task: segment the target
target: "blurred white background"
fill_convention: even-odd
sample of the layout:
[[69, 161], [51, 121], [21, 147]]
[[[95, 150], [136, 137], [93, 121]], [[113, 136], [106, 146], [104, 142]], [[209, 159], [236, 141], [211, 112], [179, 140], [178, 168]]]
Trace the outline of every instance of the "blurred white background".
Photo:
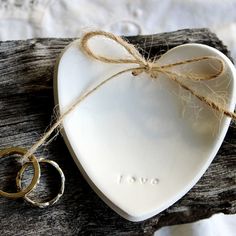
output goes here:
[[[0, 40], [11, 40], [24, 39], [38, 37], [75, 37], [80, 36], [83, 31], [90, 29], [101, 29], [124, 35], [151, 34], [184, 28], [207, 27], [217, 34], [229, 48], [231, 50], [233, 58], [236, 59], [236, 0], [0, 0]], [[222, 235], [227, 236], [236, 235], [236, 216], [225, 216], [222, 214], [218, 214], [209, 219], [190, 224], [163, 228], [154, 234], [157, 236], [192, 236], [190, 235], [198, 236], [202, 235], [213, 236], [217, 236]]]
[[111, 31], [115, 33], [126, 35], [145, 34], [149, 34], [191, 27], [208, 27], [218, 35], [229, 47], [236, 59], [236, 0], [139, 0], [62, 0], [0, 0], [0, 40], [17, 39], [22, 39], [36, 37], [75, 37], [80, 35], [82, 31], [92, 28], [97, 28]]

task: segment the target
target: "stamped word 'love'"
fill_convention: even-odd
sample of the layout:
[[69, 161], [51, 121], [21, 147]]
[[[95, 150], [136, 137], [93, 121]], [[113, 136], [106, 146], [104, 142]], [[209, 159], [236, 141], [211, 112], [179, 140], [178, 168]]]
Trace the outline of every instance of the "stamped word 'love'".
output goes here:
[[144, 177], [140, 176], [132, 175], [122, 175], [122, 174], [118, 176], [117, 181], [118, 184], [141, 184], [145, 185], [146, 184], [157, 185], [159, 183], [159, 179], [155, 177], [153, 178]]

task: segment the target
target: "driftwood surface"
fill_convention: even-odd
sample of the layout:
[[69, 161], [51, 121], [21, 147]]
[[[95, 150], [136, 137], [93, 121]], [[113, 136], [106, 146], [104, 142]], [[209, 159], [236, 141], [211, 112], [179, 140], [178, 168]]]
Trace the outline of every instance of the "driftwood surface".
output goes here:
[[[215, 159], [199, 182], [180, 200], [162, 213], [144, 222], [132, 223], [122, 218], [114, 212], [96, 195], [83, 178], [71, 157], [61, 136], [57, 137], [50, 145], [41, 148], [36, 154], [41, 155], [58, 162], [65, 174], [66, 178], [65, 194], [55, 206], [44, 209], [33, 208], [22, 200], [9, 200], [0, 196], [0, 235], [140, 235], [151, 235], [162, 226], [191, 222], [208, 217], [219, 212], [230, 214], [236, 213], [236, 176], [235, 172], [236, 166], [236, 131], [231, 127], [228, 132], [225, 141]], [[56, 59], [60, 53], [73, 39], [62, 39], [48, 38], [46, 39], [36, 39], [0, 42], [0, 147], [15, 146], [29, 147], [38, 139], [50, 122], [54, 107], [53, 94], [53, 71]], [[173, 47], [185, 43], [194, 42], [206, 44], [215, 47], [230, 57], [228, 50], [217, 37], [206, 29], [187, 29], [174, 32], [145, 36], [127, 37], [129, 41], [139, 46], [152, 56], [163, 53]], [[14, 191], [16, 173], [20, 166], [13, 158], [0, 159], [0, 188], [9, 191]], [[54, 183], [57, 176], [50, 168], [44, 172], [38, 190], [44, 197], [54, 195], [59, 185]], [[30, 175], [30, 169], [26, 175]]]

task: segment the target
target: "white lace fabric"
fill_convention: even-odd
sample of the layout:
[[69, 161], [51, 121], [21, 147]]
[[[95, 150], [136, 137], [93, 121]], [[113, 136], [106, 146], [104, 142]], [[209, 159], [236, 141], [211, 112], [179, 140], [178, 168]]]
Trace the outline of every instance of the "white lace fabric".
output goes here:
[[117, 1], [111, 0], [0, 0], [0, 40], [19, 39], [23, 39], [37, 37], [76, 37], [80, 35], [83, 30], [95, 28], [112, 31], [112, 32], [125, 35], [148, 34], [174, 30], [181, 28], [208, 27], [218, 34], [218, 35], [228, 46], [231, 49], [233, 57], [236, 58], [236, 16], [235, 12], [236, 6], [236, 0], [210, 0], [206, 1], [202, 0], [134, 0], [121, 0]]
[[31, 21], [36, 23], [40, 23], [41, 20], [47, 6], [50, 2], [50, 0], [4, 0], [0, 0], [0, 19], [9, 20], [14, 19]]

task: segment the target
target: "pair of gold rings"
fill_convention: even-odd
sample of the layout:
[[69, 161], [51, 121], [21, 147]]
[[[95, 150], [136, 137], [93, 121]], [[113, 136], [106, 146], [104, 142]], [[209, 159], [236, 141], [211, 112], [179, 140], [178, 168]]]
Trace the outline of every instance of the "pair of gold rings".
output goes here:
[[[16, 184], [18, 191], [14, 193], [10, 193], [0, 190], [0, 196], [1, 196], [13, 199], [23, 198], [24, 199], [31, 204], [38, 207], [43, 208], [52, 205], [57, 202], [64, 192], [65, 181], [65, 177], [63, 172], [57, 163], [53, 161], [42, 158], [37, 159], [33, 154], [29, 158], [29, 162], [24, 163], [18, 173], [16, 179]], [[61, 180], [61, 186], [59, 191], [57, 195], [52, 199], [48, 201], [42, 202], [38, 202], [30, 198], [29, 194], [34, 190], [39, 182], [41, 173], [40, 164], [40, 163], [44, 163], [52, 165], [58, 172], [60, 176]], [[27, 150], [23, 148], [19, 147], [9, 147], [11, 148], [6, 148], [2, 150], [0, 150], [0, 158], [6, 157], [10, 155], [14, 155], [16, 154], [20, 157], [26, 154]], [[34, 170], [34, 175], [29, 185], [25, 188], [22, 187], [22, 178], [25, 171], [29, 165], [32, 165]]]

